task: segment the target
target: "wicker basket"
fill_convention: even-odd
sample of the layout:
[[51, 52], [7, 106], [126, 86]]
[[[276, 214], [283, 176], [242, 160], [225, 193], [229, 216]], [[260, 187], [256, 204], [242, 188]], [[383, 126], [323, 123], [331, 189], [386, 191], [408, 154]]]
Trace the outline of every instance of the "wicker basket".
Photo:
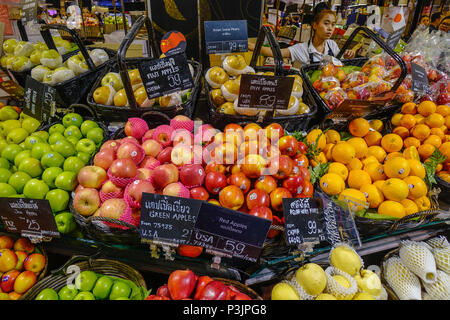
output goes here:
[[105, 34], [109, 34], [115, 31], [124, 29], [124, 28], [123, 24], [104, 24], [103, 27], [103, 33]]
[[81, 269], [80, 271], [90, 270], [100, 274], [126, 279], [131, 281], [141, 290], [142, 299], [144, 299], [147, 292], [147, 287], [143, 276], [135, 269], [128, 265], [118, 261], [106, 259], [94, 259], [83, 256], [75, 256], [70, 259], [60, 268], [51, 272], [51, 274], [40, 281], [31, 289], [20, 298], [23, 300], [34, 300], [41, 291], [46, 288], [51, 288], [58, 292], [63, 287], [70, 281], [73, 273], [67, 273], [69, 267], [73, 265]]
[[[101, 27], [99, 26], [84, 26], [84, 29], [82, 26], [80, 29], [76, 29], [76, 31], [80, 38], [102, 38]], [[71, 39], [71, 34], [68, 32], [63, 30], [59, 30], [60, 36], [64, 39]]]

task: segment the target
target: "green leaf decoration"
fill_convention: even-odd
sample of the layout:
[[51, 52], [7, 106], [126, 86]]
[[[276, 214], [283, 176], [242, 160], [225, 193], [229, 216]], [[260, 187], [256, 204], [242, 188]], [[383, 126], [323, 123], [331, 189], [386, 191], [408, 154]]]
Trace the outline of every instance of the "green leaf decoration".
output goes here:
[[437, 183], [435, 179], [435, 176], [436, 168], [438, 165], [446, 160], [446, 156], [441, 153], [436, 147], [435, 150], [429, 159], [424, 163], [424, 167], [426, 172], [425, 181], [428, 187], [428, 189], [430, 189], [432, 185]]
[[330, 163], [328, 162], [324, 163], [319, 163], [316, 167], [312, 168], [310, 165], [308, 169], [310, 172], [310, 177], [311, 175], [310, 181], [313, 185], [318, 181], [319, 181], [324, 174], [326, 174], [329, 168]]

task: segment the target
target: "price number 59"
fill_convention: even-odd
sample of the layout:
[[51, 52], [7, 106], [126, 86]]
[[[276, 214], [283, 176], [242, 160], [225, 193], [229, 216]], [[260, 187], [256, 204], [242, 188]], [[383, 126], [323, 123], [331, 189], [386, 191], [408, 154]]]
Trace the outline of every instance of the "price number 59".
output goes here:
[[225, 243], [225, 245], [224, 250], [225, 250], [229, 252], [233, 252], [238, 254], [242, 254], [246, 246], [246, 245], [240, 242], [236, 242], [231, 240], [227, 240]]
[[173, 74], [175, 75], [170, 75], [168, 76], [169, 86], [172, 88], [177, 87], [181, 85], [181, 79], [179, 74]]

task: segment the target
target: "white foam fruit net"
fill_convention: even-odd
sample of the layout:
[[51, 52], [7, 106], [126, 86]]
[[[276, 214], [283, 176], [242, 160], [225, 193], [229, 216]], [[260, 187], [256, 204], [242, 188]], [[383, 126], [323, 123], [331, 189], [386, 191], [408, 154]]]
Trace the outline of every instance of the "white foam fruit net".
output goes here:
[[[334, 267], [330, 266], [326, 268], [325, 272], [327, 280], [326, 292], [334, 296], [340, 300], [348, 300], [352, 299], [354, 295], [358, 292], [358, 287], [355, 279], [348, 274]], [[340, 275], [346, 278], [349, 283], [350, 283], [350, 287], [347, 288], [343, 286], [337, 281], [332, 277], [336, 275]]]
[[434, 256], [437, 268], [447, 273], [448, 274], [450, 274], [450, 247], [445, 247], [443, 248], [433, 248], [432, 252]]
[[428, 249], [428, 245], [422, 242], [410, 241], [411, 240], [406, 240], [401, 242], [399, 251], [399, 255], [403, 263], [408, 269], [419, 277], [423, 281], [427, 283], [433, 283], [436, 279], [436, 263], [432, 252]]
[[292, 278], [289, 280], [287, 280], [283, 281], [291, 285], [295, 290], [299, 296], [301, 300], [314, 300], [317, 296], [318, 295], [314, 295], [314, 296], [307, 293], [304, 288], [300, 285], [296, 279], [295, 273]]
[[433, 248], [442, 248], [449, 247], [450, 245], [450, 244], [445, 236], [439, 236], [431, 238], [425, 242]]
[[400, 300], [421, 300], [421, 286], [419, 278], [412, 272], [410, 271], [398, 256], [393, 256], [386, 260], [383, 264], [383, 274], [384, 278], [392, 289], [396, 294]]
[[437, 278], [435, 282], [431, 284], [423, 283], [426, 293], [430, 296], [431, 300], [450, 300], [450, 275], [441, 270], [437, 270]]

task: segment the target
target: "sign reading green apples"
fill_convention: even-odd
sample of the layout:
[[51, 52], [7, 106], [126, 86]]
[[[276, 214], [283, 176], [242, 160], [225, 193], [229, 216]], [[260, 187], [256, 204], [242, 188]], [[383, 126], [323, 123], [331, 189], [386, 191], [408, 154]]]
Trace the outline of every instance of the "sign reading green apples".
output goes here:
[[28, 115], [33, 117], [41, 121], [46, 122], [50, 121], [50, 119], [54, 114], [56, 106], [56, 89], [53, 88], [36, 80], [29, 76], [27, 76], [24, 98], [25, 104], [24, 102], [23, 112]]
[[49, 200], [17, 198], [0, 198], [0, 217], [8, 231], [14, 233], [19, 233], [23, 236], [29, 236], [37, 238], [52, 237], [60, 237], [50, 204]]

